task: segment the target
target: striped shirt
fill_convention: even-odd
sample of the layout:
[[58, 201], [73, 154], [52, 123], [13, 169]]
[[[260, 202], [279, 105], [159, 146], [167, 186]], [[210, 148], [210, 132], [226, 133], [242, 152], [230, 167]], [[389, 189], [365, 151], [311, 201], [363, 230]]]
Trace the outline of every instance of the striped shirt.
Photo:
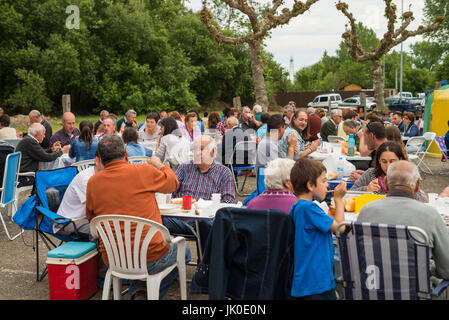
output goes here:
[[235, 203], [235, 192], [232, 174], [229, 168], [218, 163], [214, 162], [210, 168], [206, 173], [201, 173], [197, 165], [191, 161], [189, 163], [185, 163], [180, 165], [177, 170], [176, 173], [180, 186], [177, 191], [173, 192], [174, 197], [191, 196], [197, 200], [201, 199], [210, 200], [213, 193], [221, 193], [221, 202], [228, 203]]

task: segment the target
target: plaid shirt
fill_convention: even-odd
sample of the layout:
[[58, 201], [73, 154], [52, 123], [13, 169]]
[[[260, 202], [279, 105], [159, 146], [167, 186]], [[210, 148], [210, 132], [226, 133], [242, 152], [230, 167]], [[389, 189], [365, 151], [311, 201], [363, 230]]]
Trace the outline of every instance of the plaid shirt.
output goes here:
[[228, 203], [235, 203], [235, 192], [232, 174], [229, 168], [218, 163], [214, 162], [210, 168], [206, 173], [201, 173], [197, 165], [191, 161], [189, 163], [185, 163], [180, 165], [177, 170], [176, 173], [180, 186], [173, 194], [175, 197], [190, 196], [197, 200], [201, 199], [210, 200], [213, 193], [221, 193], [221, 202]]

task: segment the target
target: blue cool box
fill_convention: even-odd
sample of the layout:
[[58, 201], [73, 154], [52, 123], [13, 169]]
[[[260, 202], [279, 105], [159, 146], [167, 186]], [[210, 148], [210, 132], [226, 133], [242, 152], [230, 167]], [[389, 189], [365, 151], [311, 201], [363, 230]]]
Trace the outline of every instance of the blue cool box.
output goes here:
[[92, 250], [96, 249], [96, 244], [92, 242], [68, 242], [48, 252], [47, 257], [50, 258], [75, 259], [80, 258]]

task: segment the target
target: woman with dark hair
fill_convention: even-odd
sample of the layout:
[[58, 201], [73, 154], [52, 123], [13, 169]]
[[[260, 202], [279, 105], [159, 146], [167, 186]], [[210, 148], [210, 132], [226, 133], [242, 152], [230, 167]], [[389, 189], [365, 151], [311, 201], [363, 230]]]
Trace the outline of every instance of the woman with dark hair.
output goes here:
[[[366, 191], [378, 194], [386, 194], [388, 191], [386, 185], [386, 180], [385, 180], [388, 168], [391, 163], [401, 160], [406, 160], [403, 148], [395, 142], [391, 141], [386, 141], [377, 149], [376, 156], [375, 167], [367, 169], [354, 184], [350, 191]], [[424, 202], [425, 197], [421, 191], [416, 194], [416, 200]]]
[[208, 129], [216, 129], [217, 124], [220, 122], [220, 115], [216, 112], [211, 112], [211, 113], [208, 118]]
[[403, 142], [401, 133], [398, 127], [394, 125], [389, 125], [385, 127], [386, 137], [388, 141], [391, 141], [395, 142], [402, 148], [404, 156], [405, 156], [405, 160], [408, 160], [407, 151], [406, 153], [405, 147]]
[[127, 152], [128, 152], [128, 157], [140, 156], [144, 156], [151, 157], [153, 153], [151, 149], [147, 148], [141, 144], [138, 143], [138, 134], [137, 130], [133, 127], [126, 127], [122, 135], [122, 138], [125, 144]]
[[403, 121], [405, 125], [405, 129], [403, 135], [408, 137], [421, 136], [420, 131], [418, 127], [414, 122], [415, 122], [415, 115], [411, 112], [404, 112], [403, 117]]
[[11, 139], [17, 139], [17, 136], [16, 129], [10, 127], [10, 118], [7, 114], [4, 114], [0, 115], [0, 140]]
[[308, 117], [308, 115], [305, 111], [301, 110], [295, 112], [291, 120], [289, 127], [286, 128], [283, 136], [280, 141], [281, 148], [286, 152], [288, 148], [287, 137], [291, 137], [292, 134], [295, 134], [297, 138], [297, 150], [294, 156], [294, 160], [307, 156], [311, 153], [317, 150], [321, 143], [319, 139], [316, 140], [310, 143], [306, 143], [310, 137], [310, 131]]
[[185, 117], [185, 123], [179, 128], [181, 131], [182, 135], [192, 143], [198, 136], [201, 136], [201, 131], [197, 123], [198, 118], [196, 113], [194, 112], [189, 112]]
[[95, 154], [99, 140], [93, 135], [94, 129], [92, 121], [88, 120], [82, 120], [79, 126], [80, 133], [79, 137], [72, 142], [69, 152], [69, 158], [75, 158], [76, 162], [87, 160], [95, 158]]
[[150, 149], [155, 150], [160, 129], [158, 125], [159, 118], [159, 114], [156, 112], [149, 112], [146, 117], [146, 121], [144, 126], [139, 130], [138, 135], [138, 142]]
[[160, 126], [159, 141], [157, 146], [155, 155], [163, 162], [169, 163], [172, 167], [172, 168], [184, 162], [187, 162], [190, 149], [190, 144], [188, 140], [181, 133], [178, 127], [177, 121], [170, 116], [161, 120], [159, 124]]

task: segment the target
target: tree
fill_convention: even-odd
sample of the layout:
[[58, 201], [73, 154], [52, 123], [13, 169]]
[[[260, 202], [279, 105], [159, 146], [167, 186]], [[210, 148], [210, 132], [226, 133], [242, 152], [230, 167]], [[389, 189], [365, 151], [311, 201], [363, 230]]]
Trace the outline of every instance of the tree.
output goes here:
[[343, 13], [349, 19], [350, 27], [342, 36], [352, 58], [357, 62], [363, 62], [370, 61], [372, 64], [373, 75], [374, 95], [376, 99], [376, 104], [378, 109], [384, 109], [384, 83], [382, 67], [382, 57], [390, 51], [394, 47], [411, 37], [433, 31], [438, 29], [445, 20], [445, 16], [438, 16], [433, 23], [426, 26], [420, 25], [416, 30], [412, 31], [406, 29], [414, 19], [412, 11], [404, 12], [401, 18], [403, 21], [400, 27], [396, 29], [395, 24], [397, 17], [396, 13], [397, 9], [396, 5], [390, 0], [384, 0], [385, 4], [385, 15], [388, 21], [388, 30], [380, 41], [378, 46], [371, 50], [364, 48], [359, 39], [358, 28], [355, 18], [348, 10], [348, 5], [344, 2], [338, 2], [336, 5], [337, 9]]
[[32, 71], [28, 71], [24, 69], [16, 69], [15, 74], [20, 81], [20, 85], [8, 99], [7, 102], [13, 109], [13, 111], [26, 113], [33, 109], [37, 109], [44, 113], [50, 111], [52, 106], [51, 100], [45, 95], [46, 87], [45, 80], [43, 79], [37, 74]]
[[201, 20], [219, 44], [224, 43], [236, 45], [248, 44], [250, 51], [251, 68], [255, 93], [256, 103], [262, 106], [266, 111], [269, 104], [264, 74], [265, 63], [262, 57], [263, 47], [263, 40], [268, 35], [269, 31], [281, 25], [288, 24], [291, 19], [307, 11], [317, 0], [308, 0], [304, 3], [300, 1], [295, 0], [292, 9], [284, 7], [278, 15], [277, 10], [284, 4], [284, 0], [272, 0], [272, 7], [267, 7], [262, 10], [256, 11], [253, 5], [249, 4], [247, 0], [221, 0], [231, 9], [238, 10], [248, 18], [250, 25], [248, 32], [242, 35], [233, 36], [229, 36], [222, 30], [213, 23], [213, 14], [207, 7], [207, 1], [203, 0], [203, 7], [201, 13]]

